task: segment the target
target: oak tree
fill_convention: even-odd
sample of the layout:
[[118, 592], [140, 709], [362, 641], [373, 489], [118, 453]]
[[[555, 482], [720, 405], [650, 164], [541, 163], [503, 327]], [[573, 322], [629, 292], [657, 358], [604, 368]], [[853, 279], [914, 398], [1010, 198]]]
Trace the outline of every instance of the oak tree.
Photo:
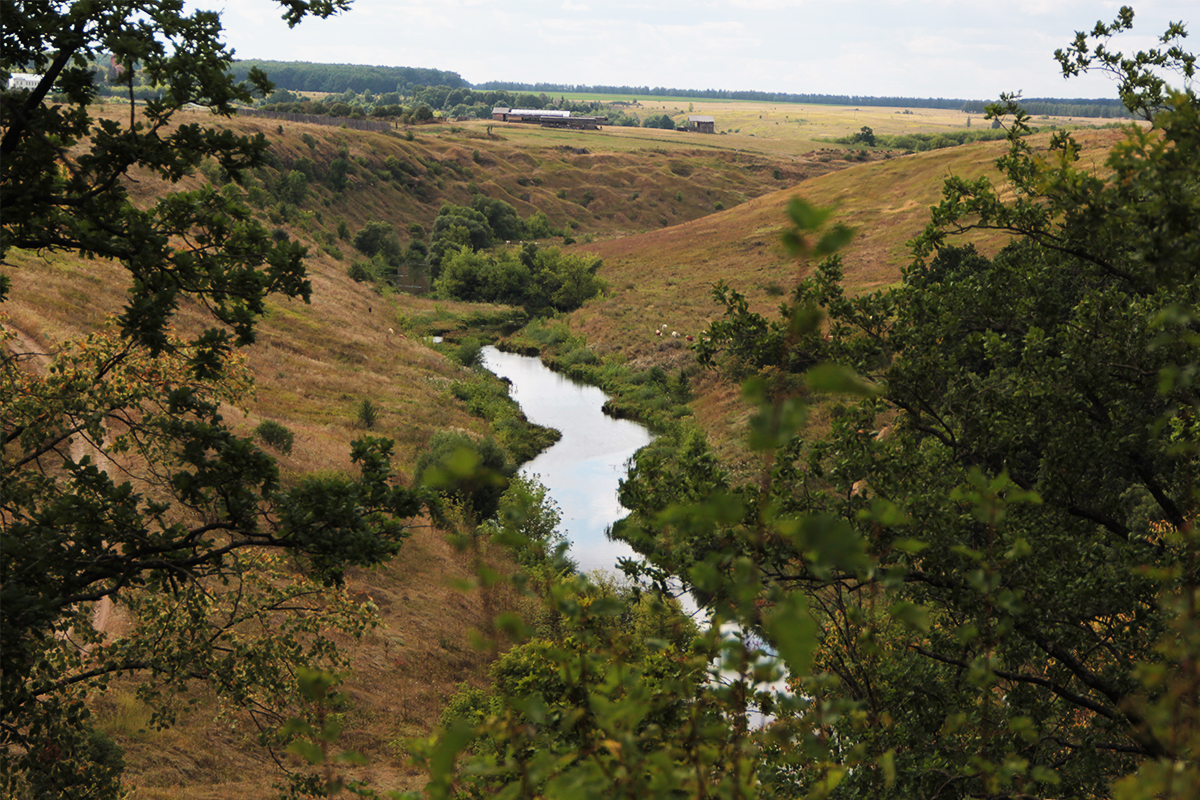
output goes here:
[[[0, 256], [6, 271], [18, 268], [9, 255], [24, 251], [117, 262], [129, 273], [128, 293], [113, 330], [58, 344], [50, 363], [43, 365], [8, 331], [0, 376], [2, 469], [0, 561], [0, 754], [5, 794], [18, 797], [115, 797], [120, 791], [120, 753], [89, 725], [87, 695], [115, 676], [136, 674], [158, 722], [170, 722], [179, 686], [198, 680], [272, 730], [297, 663], [326, 663], [337, 657], [317, 629], [363, 630], [370, 615], [338, 589], [347, 565], [376, 563], [397, 551], [405, 533], [400, 520], [417, 512], [418, 497], [392, 480], [389, 441], [367, 438], [353, 445], [361, 476], [309, 478], [285, 489], [273, 459], [231, 430], [221, 417], [220, 402], [237, 401], [248, 380], [233, 347], [251, 343], [268, 294], [309, 299], [301, 245], [273, 239], [231, 191], [175, 189], [174, 185], [211, 158], [234, 180], [267, 160], [267, 140], [178, 117], [192, 103], [227, 117], [269, 83], [260, 71], [251, 72], [249, 86], [234, 81], [217, 13], [185, 12], [179, 0], [36, 2], [4, 0], [0, 14], [0, 78], [19, 71], [38, 74], [37, 87], [2, 91]], [[116, 63], [130, 88], [134, 77], [158, 88], [157, 96], [114, 116], [97, 113], [94, 102], [107, 65]], [[280, 0], [288, 24], [344, 10], [349, 0]], [[171, 321], [183, 302], [206, 308], [213, 325], [186, 340], [173, 333]], [[129, 635], [108, 638], [93, 616], [113, 601], [135, 621]], [[167, 187], [155, 200], [135, 202], [128, 188], [133, 175]], [[0, 276], [0, 300], [12, 285]]]

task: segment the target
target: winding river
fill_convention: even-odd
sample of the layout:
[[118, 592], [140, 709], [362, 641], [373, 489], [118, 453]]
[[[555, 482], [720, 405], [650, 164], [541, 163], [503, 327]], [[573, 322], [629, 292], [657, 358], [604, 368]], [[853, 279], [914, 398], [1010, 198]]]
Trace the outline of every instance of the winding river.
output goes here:
[[627, 513], [617, 499], [618, 482], [625, 476], [630, 457], [654, 438], [644, 426], [630, 421], [613, 419], [601, 411], [605, 398], [600, 388], [579, 384], [548, 369], [537, 358], [508, 353], [489, 346], [483, 348], [483, 364], [489, 371], [511, 382], [510, 394], [531, 422], [561, 431], [562, 439], [521, 468], [524, 475], [537, 477], [561, 511], [561, 529], [571, 544], [569, 553], [583, 572], [601, 569], [615, 572], [618, 559], [638, 557], [626, 543], [608, 539], [607, 529]]

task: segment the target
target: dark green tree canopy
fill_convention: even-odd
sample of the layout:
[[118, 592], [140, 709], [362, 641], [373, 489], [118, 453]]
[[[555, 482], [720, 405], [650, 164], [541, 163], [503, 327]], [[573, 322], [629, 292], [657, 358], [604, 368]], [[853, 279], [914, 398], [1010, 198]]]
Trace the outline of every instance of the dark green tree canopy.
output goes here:
[[[899, 287], [851, 298], [841, 289], [841, 261], [830, 258], [799, 286], [777, 321], [749, 311], [743, 297], [725, 286], [715, 292], [727, 311], [696, 346], [701, 359], [751, 377], [746, 390], [763, 405], [750, 423], [750, 442], [768, 461], [757, 481], [731, 486], [693, 439], [667, 460], [661, 448], [640, 453], [621, 500], [635, 512], [619, 532], [668, 572], [688, 574], [717, 609], [736, 604], [741, 580], [756, 579], [764, 606], [803, 606], [817, 629], [810, 643], [813, 670], [794, 673], [797, 685], [821, 708], [839, 710], [827, 731], [835, 763], [863, 763], [840, 778], [840, 797], [1107, 796], [1122, 777], [1130, 797], [1168, 796], [1197, 782], [1194, 702], [1179, 699], [1195, 682], [1197, 475], [1200, 465], [1200, 336], [1196, 335], [1200, 302], [1200, 102], [1192, 88], [1171, 89], [1162, 74], [1192, 77], [1194, 61], [1178, 47], [1182, 27], [1173, 25], [1157, 50], [1122, 56], [1096, 44], [1132, 24], [1127, 8], [1112, 25], [1100, 24], [1059, 57], [1067, 73], [1096, 67], [1117, 73], [1127, 108], [1151, 121], [1151, 128], [1130, 126], [1099, 172], [1080, 163], [1080, 146], [1066, 133], [1032, 144], [1025, 113], [1011, 99], [990, 110], [1009, 129], [1009, 151], [999, 162], [1006, 184], [950, 178]], [[829, 434], [806, 442], [800, 435], [804, 396], [815, 388], [860, 395], [833, 402]], [[949, 237], [975, 229], [1006, 230], [1014, 241], [990, 259]], [[794, 635], [758, 612], [745, 617], [784, 655]], [[683, 477], [711, 474], [707, 491]]]
[[[310, 290], [299, 244], [273, 238], [240, 202], [236, 191], [171, 189], [210, 157], [233, 179], [266, 162], [266, 140], [174, 118], [185, 104], [195, 103], [225, 115], [252, 97], [250, 88], [233, 80], [217, 14], [184, 12], [178, 1], [33, 3], [3, 0], [0, 10], [0, 77], [26, 70], [43, 76], [35, 89], [0, 92], [3, 134], [0, 144], [0, 257], [6, 270], [16, 269], [7, 257], [17, 249], [118, 261], [129, 273], [129, 290], [115, 330], [63, 343], [48, 371], [32, 370], [6, 330], [0, 372], [2, 487], [0, 494], [0, 777], [6, 797], [121, 797], [119, 748], [89, 726], [86, 695], [116, 674], [135, 673], [144, 679], [139, 692], [155, 709], [155, 724], [170, 723], [175, 691], [189, 680], [206, 679], [219, 695], [271, 727], [294, 691], [293, 666], [336, 662], [335, 648], [313, 620], [333, 611], [332, 624], [352, 634], [365, 622], [362, 609], [340, 601], [337, 587], [348, 564], [374, 564], [396, 552], [406, 533], [400, 521], [419, 511], [419, 494], [397, 485], [390, 466], [391, 442], [370, 438], [354, 443], [352, 457], [361, 474], [305, 480], [284, 489], [274, 460], [226, 427], [218, 406], [244, 393], [248, 380], [231, 355], [232, 345], [249, 343], [270, 292], [307, 300]], [[163, 91], [120, 118], [94, 114], [98, 72], [111, 56], [132, 77], [135, 67]], [[130, 634], [110, 641], [91, 624], [92, 605], [119, 600], [136, 621]], [[185, 298], [208, 309], [213, 325], [189, 342], [170, 334], [170, 322]], [[348, 0], [280, 0], [288, 23], [343, 10]], [[127, 187], [131, 177], [148, 175], [167, 187], [153, 199], [135, 204]], [[294, 568], [278, 571], [266, 553], [290, 553]], [[270, 631], [248, 647], [247, 627]], [[270, 87], [260, 71], [250, 81], [260, 91]]]

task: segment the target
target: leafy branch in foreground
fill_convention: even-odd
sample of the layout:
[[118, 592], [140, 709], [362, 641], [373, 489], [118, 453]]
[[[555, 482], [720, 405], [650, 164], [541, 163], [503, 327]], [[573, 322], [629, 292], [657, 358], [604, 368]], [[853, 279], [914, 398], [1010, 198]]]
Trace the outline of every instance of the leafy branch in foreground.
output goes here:
[[[241, 397], [250, 380], [231, 346], [251, 343], [268, 293], [308, 300], [302, 246], [272, 237], [231, 192], [173, 190], [209, 158], [234, 179], [267, 162], [266, 139], [177, 119], [180, 109], [193, 102], [228, 117], [252, 90], [233, 81], [217, 14], [185, 11], [173, 0], [124, 2], [4, 3], [0, 14], [0, 78], [19, 70], [39, 73], [36, 88], [0, 90], [0, 222], [0, 256], [7, 271], [29, 261], [8, 256], [22, 250], [117, 262], [130, 274], [127, 298], [113, 331], [45, 346], [55, 354], [44, 363], [5, 328], [0, 374], [2, 489], [0, 493], [0, 783], [8, 797], [121, 797], [119, 748], [91, 727], [87, 697], [118, 675], [138, 676], [141, 696], [155, 704], [154, 724], [170, 723], [183, 685], [197, 681], [271, 731], [292, 698], [296, 665], [339, 664], [328, 630], [358, 635], [371, 623], [372, 607], [352, 601], [339, 586], [347, 566], [375, 564], [397, 552], [406, 534], [401, 521], [419, 511], [422, 494], [396, 485], [389, 441], [366, 438], [352, 444], [360, 475], [309, 478], [285, 489], [274, 460], [226, 426], [218, 407]], [[96, 111], [97, 61], [110, 58], [130, 75], [138, 68], [162, 95], [112, 118]], [[288, 24], [346, 9], [348, 0], [280, 0]], [[206, 311], [214, 325], [185, 340], [173, 333], [170, 322], [185, 302]], [[117, 639], [103, 621], [114, 606], [131, 619], [132, 630]], [[129, 187], [149, 177], [162, 189], [147, 200]], [[7, 299], [13, 282], [0, 276], [0, 300]], [[260, 71], [250, 81], [260, 91], [270, 87]]]
[[[843, 774], [838, 796], [1105, 796], [1196, 795], [1195, 702], [1168, 702], [1195, 685], [1197, 410], [1200, 195], [1197, 162], [1200, 104], [1193, 91], [1147, 82], [1146, 70], [1171, 64], [1159, 53], [1101, 59], [1128, 77], [1127, 106], [1151, 111], [1152, 128], [1130, 127], [1098, 175], [1082, 168], [1076, 141], [1059, 133], [1041, 150], [1023, 134], [1025, 117], [1014, 105], [1009, 152], [998, 163], [1008, 185], [950, 179], [899, 288], [851, 298], [842, 290], [840, 261], [830, 258], [799, 286], [777, 321], [755, 314], [726, 286], [717, 293], [727, 312], [701, 339], [699, 354], [744, 376], [760, 411], [749, 427], [767, 463], [756, 485], [734, 486], [715, 475], [707, 497], [735, 497], [725, 518], [708, 512], [704, 489], [682, 481], [709, 457], [703, 448], [682, 448], [675, 463], [641, 454], [622, 496], [635, 515], [619, 532], [669, 574], [688, 570], [709, 603], [727, 605], [746, 592], [763, 605], [761, 631], [782, 655], [787, 653], [787, 628], [771, 624], [771, 610], [790, 602], [817, 626], [812, 672], [791, 671], [797, 690], [841, 716], [812, 736], [828, 736], [830, 761], [858, 765]], [[797, 434], [806, 391], [846, 389], [846, 374], [807, 368], [820, 358], [856, 372], [874, 389], [854, 402], [830, 398], [831, 433], [808, 442]], [[949, 243], [949, 236], [977, 228], [1005, 229], [1017, 238], [993, 258]], [[816, 303], [830, 318], [821, 330], [795, 309]], [[1190, 78], [1192, 60], [1173, 50], [1168, 56]], [[805, 787], [819, 786], [818, 770], [800, 768]], [[671, 498], [677, 487], [686, 488], [688, 505]]]

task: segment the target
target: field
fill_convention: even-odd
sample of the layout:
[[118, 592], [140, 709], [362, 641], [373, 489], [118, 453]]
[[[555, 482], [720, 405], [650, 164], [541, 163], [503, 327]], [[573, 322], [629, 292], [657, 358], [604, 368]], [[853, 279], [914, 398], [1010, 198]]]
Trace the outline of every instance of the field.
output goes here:
[[[987, 129], [992, 124], [981, 115], [946, 109], [775, 103], [729, 100], [701, 100], [693, 98], [638, 98], [638, 102], [623, 110], [643, 118], [666, 112], [679, 125], [691, 114], [714, 116], [716, 135], [654, 129], [605, 126], [601, 131], [568, 131], [514, 123], [496, 123], [484, 121], [459, 122], [454, 125], [473, 132], [483, 127], [516, 143], [539, 145], [554, 144], [629, 152], [648, 147], [675, 148], [705, 148], [757, 154], [783, 160], [799, 158], [815, 150], [847, 148], [833, 140], [861, 131], [861, 127], [870, 127], [877, 136]], [[1042, 117], [1032, 121], [1038, 127], [1095, 127], [1110, 124], [1111, 120], [1058, 117]], [[611, 101], [613, 95], [564, 95], [570, 99]]]

